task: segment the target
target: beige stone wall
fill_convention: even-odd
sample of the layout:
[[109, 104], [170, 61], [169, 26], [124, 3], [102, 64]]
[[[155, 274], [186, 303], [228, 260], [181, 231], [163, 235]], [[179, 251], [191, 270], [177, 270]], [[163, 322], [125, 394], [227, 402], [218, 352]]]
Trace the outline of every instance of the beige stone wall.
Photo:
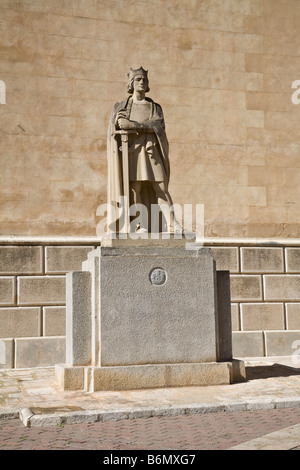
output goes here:
[[171, 172], [171, 192], [176, 203], [205, 204], [206, 236], [231, 237], [300, 237], [299, 185], [300, 169], [299, 121], [300, 106], [292, 103], [292, 83], [300, 78], [300, 2], [295, 0], [0, 0], [0, 79], [6, 84], [6, 104], [0, 104], [0, 175], [0, 235], [96, 235], [96, 206], [106, 201], [106, 130], [112, 104], [126, 96], [126, 74], [129, 66], [149, 68], [151, 97], [163, 105], [170, 146]]

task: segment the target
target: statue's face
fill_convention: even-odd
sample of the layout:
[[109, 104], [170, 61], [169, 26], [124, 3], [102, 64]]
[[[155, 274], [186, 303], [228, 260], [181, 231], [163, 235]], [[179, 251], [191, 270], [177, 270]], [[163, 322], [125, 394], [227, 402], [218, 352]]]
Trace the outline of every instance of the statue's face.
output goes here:
[[145, 76], [141, 75], [137, 75], [134, 77], [133, 84], [134, 91], [138, 91], [138, 92], [142, 91], [146, 92], [146, 91], [148, 87], [148, 80]]

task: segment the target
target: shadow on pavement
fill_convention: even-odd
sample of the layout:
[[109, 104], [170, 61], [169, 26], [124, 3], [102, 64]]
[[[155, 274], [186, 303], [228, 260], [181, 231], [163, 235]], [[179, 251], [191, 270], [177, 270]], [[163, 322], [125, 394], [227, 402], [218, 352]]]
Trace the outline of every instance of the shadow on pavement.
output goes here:
[[298, 375], [300, 376], [300, 368], [294, 368], [275, 363], [271, 365], [265, 365], [257, 366], [259, 365], [250, 366], [246, 366], [246, 376], [247, 380], [264, 379], [275, 377], [285, 377]]

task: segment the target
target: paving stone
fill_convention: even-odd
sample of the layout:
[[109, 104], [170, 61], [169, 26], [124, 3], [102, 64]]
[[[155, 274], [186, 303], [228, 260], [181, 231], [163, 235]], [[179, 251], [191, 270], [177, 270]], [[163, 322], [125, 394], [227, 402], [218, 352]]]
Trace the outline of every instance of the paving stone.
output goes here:
[[3, 419], [0, 423], [0, 445], [2, 450], [17, 449], [27, 450], [31, 449], [92, 450], [110, 450], [111, 452], [119, 450], [182, 450], [223, 450], [264, 435], [300, 423], [300, 409], [291, 408], [282, 410], [236, 411], [228, 413], [211, 413], [203, 415], [183, 415], [171, 417], [164, 416], [148, 418], [126, 419], [119, 421], [111, 421], [88, 423], [76, 423], [67, 425], [38, 428], [34, 427], [26, 428], [18, 419]]

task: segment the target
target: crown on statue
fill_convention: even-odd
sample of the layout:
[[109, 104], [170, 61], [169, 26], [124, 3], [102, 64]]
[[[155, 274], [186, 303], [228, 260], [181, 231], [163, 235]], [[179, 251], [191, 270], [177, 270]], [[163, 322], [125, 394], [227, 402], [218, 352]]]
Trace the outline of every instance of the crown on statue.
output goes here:
[[139, 67], [141, 68], [135, 70], [130, 67], [129, 73], [127, 75], [129, 79], [131, 79], [138, 75], [141, 75], [145, 77], [146, 78], [148, 78], [148, 71], [144, 70], [143, 67]]

